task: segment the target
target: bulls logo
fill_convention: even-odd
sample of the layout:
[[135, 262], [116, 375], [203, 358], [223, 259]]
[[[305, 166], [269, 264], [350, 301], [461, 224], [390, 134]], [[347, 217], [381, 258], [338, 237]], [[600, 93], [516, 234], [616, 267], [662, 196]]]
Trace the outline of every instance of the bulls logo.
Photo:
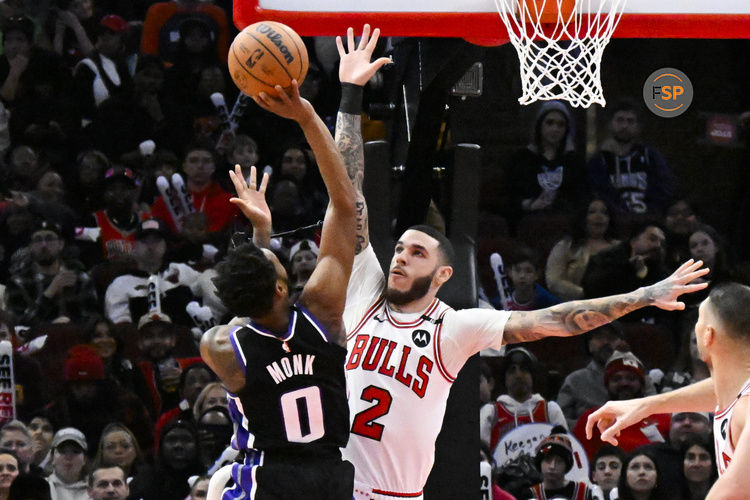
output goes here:
[[431, 336], [426, 330], [417, 329], [412, 332], [412, 339], [415, 345], [419, 347], [425, 347], [429, 344]]
[[722, 439], [726, 440], [727, 438], [727, 426], [729, 419], [724, 419], [726, 420], [723, 420], [720, 426], [720, 431], [722, 438]]

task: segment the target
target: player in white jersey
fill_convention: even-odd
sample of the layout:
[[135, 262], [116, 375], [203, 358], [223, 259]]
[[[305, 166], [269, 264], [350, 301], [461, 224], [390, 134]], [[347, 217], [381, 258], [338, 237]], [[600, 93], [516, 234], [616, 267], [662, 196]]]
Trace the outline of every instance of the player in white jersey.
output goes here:
[[714, 431], [717, 465], [720, 476], [706, 498], [710, 500], [734, 498], [747, 498], [750, 488], [750, 431], [747, 424], [750, 419], [750, 332], [750, 288], [733, 282], [716, 286], [701, 304], [695, 328], [698, 350], [702, 360], [706, 362], [711, 372], [711, 378], [671, 392], [634, 400], [610, 402], [589, 416], [586, 435], [590, 435], [595, 424], [602, 433], [601, 439], [616, 445], [620, 430], [654, 413], [715, 411]]
[[357, 193], [357, 254], [348, 288], [344, 319], [347, 330], [347, 364], [351, 433], [344, 456], [355, 465], [355, 499], [422, 498], [422, 489], [433, 464], [435, 439], [442, 425], [448, 393], [455, 377], [468, 358], [486, 347], [499, 347], [504, 343], [524, 342], [551, 336], [573, 336], [602, 325], [638, 308], [653, 305], [669, 310], [685, 308], [677, 296], [705, 288], [705, 284], [688, 284], [708, 272], [700, 262], [688, 261], [666, 280], [630, 293], [598, 299], [571, 302], [536, 311], [512, 312], [478, 309], [455, 311], [436, 298], [437, 291], [452, 275], [453, 252], [449, 241], [439, 232], [426, 226], [412, 227], [399, 237], [386, 280], [369, 241], [367, 209], [362, 191], [364, 163], [360, 116], [362, 89], [372, 75], [371, 52], [355, 47], [352, 28], [348, 32], [348, 52], [337, 38], [341, 59], [339, 75], [342, 86], [341, 107], [337, 117], [336, 140]]

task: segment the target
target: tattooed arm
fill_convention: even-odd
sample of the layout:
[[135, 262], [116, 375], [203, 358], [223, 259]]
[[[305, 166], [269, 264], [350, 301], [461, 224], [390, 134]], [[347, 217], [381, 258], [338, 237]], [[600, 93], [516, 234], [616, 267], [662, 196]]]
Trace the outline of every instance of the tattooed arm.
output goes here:
[[375, 29], [370, 39], [370, 26], [365, 24], [359, 45], [355, 47], [353, 28], [347, 30], [347, 40], [348, 54], [344, 47], [341, 38], [337, 37], [336, 41], [340, 57], [339, 77], [342, 85], [342, 96], [340, 108], [337, 117], [335, 136], [336, 144], [342, 154], [347, 171], [356, 193], [355, 201], [357, 242], [354, 254], [358, 254], [369, 245], [369, 232], [368, 213], [363, 191], [364, 167], [364, 155], [361, 128], [362, 91], [365, 84], [379, 68], [390, 61], [388, 58], [382, 58], [370, 63], [379, 35], [379, 29]]
[[637, 309], [647, 306], [654, 306], [667, 310], [682, 310], [686, 306], [676, 299], [682, 294], [694, 292], [705, 288], [708, 283], [690, 283], [708, 273], [708, 268], [701, 268], [702, 261], [695, 262], [691, 259], [678, 268], [671, 276], [650, 286], [640, 288], [630, 293], [594, 299], [567, 302], [544, 309], [526, 312], [516, 311], [512, 312], [505, 326], [503, 337], [504, 344], [531, 341], [550, 336], [572, 336], [580, 334], [609, 322]]

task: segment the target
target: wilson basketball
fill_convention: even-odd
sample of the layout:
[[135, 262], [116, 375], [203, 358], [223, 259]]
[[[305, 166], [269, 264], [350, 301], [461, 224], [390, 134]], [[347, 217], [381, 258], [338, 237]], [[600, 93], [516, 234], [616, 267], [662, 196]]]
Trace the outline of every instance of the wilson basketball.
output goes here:
[[237, 35], [231, 45], [228, 57], [228, 68], [233, 81], [242, 92], [252, 97], [262, 91], [276, 96], [275, 85], [281, 85], [285, 90], [291, 88], [291, 81], [295, 78], [300, 85], [308, 72], [308, 56], [306, 48], [300, 36], [287, 26], [281, 23], [269, 21], [263, 21], [248, 26]]

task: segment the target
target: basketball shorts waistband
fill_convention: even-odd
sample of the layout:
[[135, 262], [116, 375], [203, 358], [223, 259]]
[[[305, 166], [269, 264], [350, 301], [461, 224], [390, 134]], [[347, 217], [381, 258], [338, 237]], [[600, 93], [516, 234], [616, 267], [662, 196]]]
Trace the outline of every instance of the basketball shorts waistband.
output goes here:
[[401, 498], [408, 499], [422, 498], [423, 494], [423, 490], [416, 492], [398, 492], [369, 486], [355, 480], [354, 487], [355, 498], [379, 498], [383, 497], [397, 499]]

